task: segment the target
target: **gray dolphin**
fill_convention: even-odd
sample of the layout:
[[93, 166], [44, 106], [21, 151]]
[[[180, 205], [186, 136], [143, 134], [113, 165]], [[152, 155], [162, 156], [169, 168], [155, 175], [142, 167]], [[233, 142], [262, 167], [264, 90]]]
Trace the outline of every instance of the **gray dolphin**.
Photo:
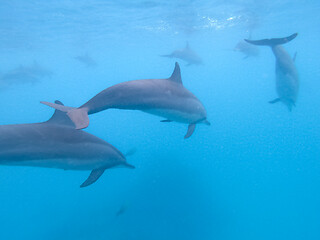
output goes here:
[[174, 71], [169, 79], [156, 79], [136, 80], [119, 83], [104, 90], [78, 108], [67, 107], [47, 102], [40, 102], [46, 105], [67, 113], [70, 118], [74, 123], [77, 129], [86, 128], [89, 124], [88, 114], [93, 114], [108, 109], [112, 108], [132, 110], [139, 110], [166, 118], [161, 122], [168, 122], [175, 121], [189, 124], [188, 131], [184, 138], [190, 137], [194, 131], [195, 127], [197, 123], [204, 123], [210, 126], [210, 123], [206, 120], [207, 116], [206, 110], [200, 101], [189, 91], [182, 84], [180, 68], [176, 62]]
[[176, 50], [174, 51], [170, 54], [166, 55], [160, 55], [161, 57], [176, 58], [183, 60], [187, 62], [187, 66], [192, 65], [198, 65], [203, 64], [202, 60], [198, 54], [190, 48], [189, 44], [187, 43], [185, 48]]
[[[126, 162], [126, 158], [121, 152], [111, 145], [103, 140], [82, 130], [76, 130], [74, 125], [63, 111], [56, 110], [52, 117], [46, 122], [27, 124], [5, 125], [0, 125], [0, 164], [14, 166], [31, 166], [38, 167], [55, 168], [67, 170], [93, 170], [85, 182], [82, 183], [81, 187], [85, 187], [95, 182], [103, 173], [106, 169], [118, 166], [122, 166], [131, 168], [135, 168]], [[56, 101], [55, 103], [62, 106], [62, 102]]]
[[22, 83], [33, 83], [37, 82], [41, 79], [46, 77], [50, 77], [54, 74], [49, 70], [48, 70], [40, 65], [35, 61], [32, 65], [22, 65], [5, 73], [2, 75], [0, 75], [0, 84], [4, 86], [5, 86]]
[[270, 103], [282, 102], [288, 107], [289, 111], [291, 111], [297, 100], [298, 93], [299, 89], [299, 79], [297, 70], [294, 63], [295, 55], [293, 59], [281, 45], [286, 43], [294, 39], [298, 35], [296, 33], [284, 38], [278, 38], [258, 40], [255, 41], [244, 39], [249, 43], [256, 45], [263, 45], [270, 46], [275, 56], [276, 60], [276, 89], [279, 97], [269, 102]]
[[257, 57], [259, 54], [259, 49], [256, 47], [248, 43], [243, 40], [242, 40], [237, 43], [233, 50], [237, 52], [240, 52], [244, 54], [245, 55], [243, 59], [246, 59], [250, 57]]
[[80, 55], [75, 57], [75, 59], [84, 64], [88, 67], [95, 67], [97, 64], [95, 60], [90, 56], [89, 56], [87, 52], [85, 55]]

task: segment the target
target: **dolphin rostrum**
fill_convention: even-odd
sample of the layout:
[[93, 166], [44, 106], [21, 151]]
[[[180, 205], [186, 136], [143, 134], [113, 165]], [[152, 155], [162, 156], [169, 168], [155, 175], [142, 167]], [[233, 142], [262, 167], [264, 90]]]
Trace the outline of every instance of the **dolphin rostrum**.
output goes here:
[[176, 58], [183, 60], [187, 62], [187, 66], [194, 65], [199, 65], [203, 64], [202, 60], [198, 54], [190, 48], [189, 44], [187, 43], [185, 48], [176, 50], [171, 53], [172, 54], [164, 55], [160, 55], [161, 57]]
[[[56, 110], [52, 117], [46, 122], [28, 124], [0, 125], [0, 164], [14, 166], [31, 166], [38, 167], [55, 168], [67, 170], [93, 170], [85, 182], [82, 183], [81, 187], [86, 187], [98, 180], [106, 169], [118, 166], [122, 166], [131, 168], [135, 168], [126, 162], [126, 158], [121, 152], [111, 145], [103, 140], [82, 130], [76, 130], [73, 124], [64, 112]], [[55, 103], [62, 106], [62, 102], [56, 101]]]
[[207, 116], [205, 108], [199, 100], [189, 91], [182, 84], [180, 68], [176, 62], [174, 71], [170, 78], [166, 79], [154, 79], [136, 80], [119, 83], [104, 90], [78, 108], [67, 107], [47, 102], [41, 102], [44, 104], [67, 113], [67, 114], [74, 123], [77, 129], [86, 128], [89, 124], [88, 114], [93, 114], [108, 109], [112, 108], [132, 110], [139, 110], [166, 118], [161, 122], [168, 122], [175, 121], [189, 124], [188, 131], [184, 138], [190, 137], [194, 131], [196, 124], [200, 123], [211, 124], [206, 120]]
[[295, 58], [296, 57], [292, 58], [281, 45], [286, 43], [294, 39], [298, 35], [296, 33], [284, 38], [278, 38], [258, 40], [254, 41], [245, 39], [245, 41], [255, 45], [263, 45], [270, 46], [275, 56], [276, 60], [276, 89], [279, 97], [269, 102], [270, 103], [282, 102], [288, 107], [289, 111], [291, 111], [296, 102], [298, 94], [299, 88], [299, 79], [297, 70], [294, 63]]

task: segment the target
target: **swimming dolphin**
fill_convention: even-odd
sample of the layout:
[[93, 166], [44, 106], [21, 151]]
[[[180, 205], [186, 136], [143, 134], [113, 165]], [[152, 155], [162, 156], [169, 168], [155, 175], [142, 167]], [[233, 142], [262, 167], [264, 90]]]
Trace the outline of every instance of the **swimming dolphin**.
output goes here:
[[233, 50], [237, 52], [240, 52], [244, 54], [245, 55], [243, 59], [246, 59], [250, 57], [257, 57], [259, 54], [259, 49], [256, 47], [248, 43], [243, 40], [242, 40], [237, 43]]
[[169, 79], [156, 79], [136, 80], [119, 83], [104, 90], [78, 108], [67, 107], [47, 102], [40, 102], [46, 105], [67, 113], [70, 118], [74, 123], [77, 129], [86, 128], [89, 124], [88, 114], [93, 114], [108, 109], [112, 108], [132, 110], [139, 110], [166, 118], [161, 122], [168, 122], [175, 121], [189, 124], [188, 131], [184, 138], [190, 137], [194, 131], [196, 124], [201, 123], [210, 124], [207, 120], [207, 114], [205, 109], [201, 102], [189, 91], [182, 84], [180, 68], [176, 62], [174, 71]]
[[188, 66], [193, 65], [191, 64], [198, 65], [203, 64], [202, 60], [198, 54], [191, 49], [188, 43], [187, 43], [185, 48], [176, 50], [171, 53], [172, 54], [164, 55], [160, 55], [161, 57], [176, 58], [186, 61]]
[[84, 64], [88, 67], [93, 67], [97, 65], [96, 61], [90, 56], [89, 56], [87, 52], [85, 55], [80, 55], [75, 57], [75, 59]]
[[0, 76], [0, 84], [3, 86], [7, 86], [15, 84], [28, 83], [35, 83], [39, 81], [41, 79], [46, 77], [50, 77], [54, 74], [49, 70], [48, 70], [40, 65], [35, 61], [32, 65], [22, 65], [9, 71], [8, 72], [1, 75]]
[[276, 103], [281, 101], [287, 106], [289, 111], [291, 111], [297, 100], [298, 93], [299, 89], [299, 79], [297, 70], [294, 63], [294, 58], [291, 57], [281, 45], [286, 43], [294, 39], [298, 35], [296, 33], [284, 38], [278, 38], [258, 40], [255, 41], [246, 39], [244, 40], [250, 43], [256, 45], [261, 45], [270, 46], [275, 56], [276, 60], [276, 89], [279, 97], [269, 102], [270, 103]]
[[[97, 181], [106, 169], [118, 166], [122, 166], [130, 168], [135, 168], [126, 162], [126, 158], [121, 152], [111, 145], [103, 140], [82, 130], [76, 130], [73, 124], [64, 112], [57, 110], [48, 121], [39, 123], [27, 124], [5, 125], [0, 125], [0, 164], [14, 166], [31, 166], [38, 167], [55, 168], [67, 170], [93, 170], [85, 182], [81, 183], [81, 187], [86, 187]], [[62, 102], [56, 101], [55, 103], [62, 106]]]
[[126, 212], [128, 206], [124, 204], [122, 204], [116, 213], [115, 216], [118, 217]]

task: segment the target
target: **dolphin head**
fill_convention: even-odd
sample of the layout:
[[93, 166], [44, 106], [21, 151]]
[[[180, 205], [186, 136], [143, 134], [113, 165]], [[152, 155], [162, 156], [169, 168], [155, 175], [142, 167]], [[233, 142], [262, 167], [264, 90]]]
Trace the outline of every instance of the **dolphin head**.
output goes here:
[[197, 122], [196, 120], [196, 124], [204, 124], [210, 126], [211, 124], [207, 119], [207, 117], [202, 117], [204, 118], [200, 118]]
[[207, 113], [205, 108], [199, 100], [200, 106], [196, 107], [198, 108], [198, 119], [195, 123], [197, 124], [202, 123], [207, 125], [211, 125], [209, 121], [207, 119]]

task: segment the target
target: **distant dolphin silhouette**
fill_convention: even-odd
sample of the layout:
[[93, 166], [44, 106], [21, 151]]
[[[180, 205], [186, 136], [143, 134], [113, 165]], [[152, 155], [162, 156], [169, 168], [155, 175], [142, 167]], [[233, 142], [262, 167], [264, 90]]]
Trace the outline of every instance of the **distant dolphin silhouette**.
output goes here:
[[127, 205], [123, 204], [122, 204], [116, 213], [115, 216], [118, 217], [126, 212], [127, 208]]
[[[8, 125], [0, 125], [0, 164], [14, 166], [28, 166], [52, 168], [57, 168], [67, 170], [93, 170], [86, 181], [81, 184], [81, 187], [86, 187], [97, 181], [106, 169], [118, 166], [122, 166], [131, 168], [135, 168], [126, 162], [125, 156], [113, 146], [101, 139], [84, 131], [76, 130], [73, 124], [64, 112], [57, 110], [48, 121], [40, 123]], [[55, 103], [62, 106], [62, 102], [56, 101]]]
[[250, 44], [243, 40], [242, 40], [237, 43], [233, 50], [237, 52], [240, 52], [244, 54], [245, 55], [243, 59], [246, 59], [250, 57], [257, 57], [259, 54], [259, 49], [256, 47]]
[[44, 104], [67, 113], [78, 129], [86, 128], [89, 124], [88, 114], [93, 114], [108, 109], [112, 108], [132, 110], [140, 110], [152, 114], [164, 117], [166, 119], [161, 122], [168, 122], [175, 121], [189, 124], [188, 131], [184, 138], [190, 137], [194, 131], [196, 124], [201, 123], [210, 124], [207, 120], [207, 114], [205, 109], [201, 102], [189, 91], [182, 84], [180, 68], [176, 62], [174, 71], [171, 77], [167, 79], [154, 79], [138, 80], [123, 82], [110, 87], [104, 90], [78, 108], [67, 107], [47, 102], [40, 102]]
[[172, 54], [164, 55], [160, 55], [161, 57], [176, 58], [183, 60], [187, 62], [187, 66], [192, 65], [198, 65], [203, 64], [202, 60], [198, 54], [191, 49], [188, 43], [187, 43], [185, 48], [176, 50], [171, 53]]
[[295, 106], [297, 99], [299, 88], [299, 79], [297, 70], [294, 63], [294, 58], [289, 55], [281, 45], [286, 43], [294, 39], [298, 35], [296, 33], [284, 38], [278, 38], [258, 40], [254, 41], [245, 39], [245, 41], [255, 45], [263, 45], [270, 46], [275, 56], [276, 60], [276, 89], [279, 97], [269, 102], [270, 103], [283, 102], [287, 106], [289, 111], [291, 111], [293, 106]]
[[0, 84], [4, 86], [13, 85], [13, 84], [30, 83], [34, 83], [45, 77], [51, 77], [53, 73], [40, 65], [35, 61], [32, 65], [22, 65], [7, 72], [1, 75], [0, 76]]
[[87, 52], [85, 55], [80, 55], [75, 57], [75, 59], [84, 64], [88, 67], [93, 67], [97, 65], [96, 61], [90, 56], [89, 56]]

